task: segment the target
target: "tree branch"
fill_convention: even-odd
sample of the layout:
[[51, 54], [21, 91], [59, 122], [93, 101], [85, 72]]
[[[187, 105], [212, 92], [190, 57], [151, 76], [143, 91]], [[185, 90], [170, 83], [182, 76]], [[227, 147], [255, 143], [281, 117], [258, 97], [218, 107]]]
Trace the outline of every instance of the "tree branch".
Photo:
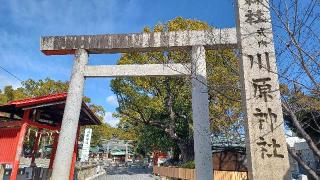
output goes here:
[[310, 136], [308, 135], [300, 124], [297, 118], [297, 117], [291, 109], [290, 109], [283, 101], [282, 106], [292, 119], [293, 123], [299, 132], [306, 141], [310, 148], [319, 159], [320, 157], [320, 151], [312, 140]]
[[300, 166], [302, 166], [303, 169], [316, 180], [320, 180], [320, 178], [315, 171], [306, 164], [295, 152], [291, 149], [289, 145], [287, 145], [287, 148], [290, 155], [298, 162]]

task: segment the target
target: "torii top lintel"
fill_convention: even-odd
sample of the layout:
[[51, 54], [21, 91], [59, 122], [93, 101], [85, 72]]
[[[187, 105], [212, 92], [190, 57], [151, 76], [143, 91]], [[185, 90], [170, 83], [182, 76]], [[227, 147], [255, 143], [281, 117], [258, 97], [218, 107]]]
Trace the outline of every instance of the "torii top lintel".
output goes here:
[[54, 36], [49, 36], [41, 37], [40, 47], [42, 52], [47, 55], [57, 55], [74, 54], [76, 49], [85, 49], [91, 54], [114, 53], [136, 52], [165, 50], [189, 48], [192, 46], [200, 45], [205, 46], [206, 49], [231, 48], [237, 48], [236, 28], [228, 28], [226, 29], [215, 29], [199, 31], [186, 31], [164, 32], [146, 33], [124, 34], [89, 35]]

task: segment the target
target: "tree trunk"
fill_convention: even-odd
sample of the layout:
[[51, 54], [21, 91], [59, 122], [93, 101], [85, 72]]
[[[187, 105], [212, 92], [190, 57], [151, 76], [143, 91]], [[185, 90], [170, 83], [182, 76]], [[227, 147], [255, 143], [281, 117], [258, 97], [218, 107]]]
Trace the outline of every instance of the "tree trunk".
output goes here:
[[303, 128], [299, 122], [298, 118], [297, 117], [293, 111], [289, 108], [287, 104], [283, 102], [282, 105], [282, 106], [289, 115], [291, 118], [294, 125], [298, 131], [306, 141], [309, 147], [317, 157], [318, 158], [320, 158], [320, 151], [315, 143], [309, 135]]
[[194, 148], [193, 139], [192, 141], [186, 142], [178, 142], [178, 145], [181, 152], [181, 159], [184, 163], [190, 161], [194, 160]]

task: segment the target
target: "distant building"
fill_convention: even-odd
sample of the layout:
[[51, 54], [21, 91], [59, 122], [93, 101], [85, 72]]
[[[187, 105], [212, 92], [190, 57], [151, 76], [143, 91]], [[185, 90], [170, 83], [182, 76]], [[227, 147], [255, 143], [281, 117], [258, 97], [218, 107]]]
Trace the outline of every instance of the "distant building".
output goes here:
[[212, 135], [211, 137], [212, 151], [213, 169], [215, 170], [230, 171], [234, 171], [247, 172], [247, 161], [246, 154], [245, 141], [244, 137], [234, 136], [218, 135], [216, 136]]
[[[309, 147], [305, 140], [298, 137], [287, 137], [286, 140], [291, 149], [307, 164], [313, 169], [315, 170], [319, 169], [320, 166], [319, 161], [314, 155], [312, 151]], [[299, 175], [303, 174], [307, 175], [307, 173], [298, 163], [289, 153], [290, 170], [291, 169], [292, 176], [294, 179], [298, 179], [299, 177]]]
[[111, 159], [116, 162], [123, 162], [132, 161], [133, 153], [133, 141], [127, 140], [121, 140], [114, 138], [110, 140], [105, 140], [102, 144], [103, 151], [107, 154], [107, 158], [110, 159]]
[[[247, 171], [247, 163], [246, 154], [245, 137], [237, 137], [221, 135], [216, 136], [212, 135], [211, 138], [213, 158], [214, 169], [218, 170], [237, 171]], [[301, 158], [305, 162], [313, 169], [320, 173], [320, 160], [316, 158], [312, 151], [309, 147], [305, 140], [297, 137], [287, 137], [287, 143], [289, 144], [290, 148], [294, 150]], [[303, 175], [307, 175], [304, 169], [289, 155], [290, 169], [293, 179], [299, 179]]]

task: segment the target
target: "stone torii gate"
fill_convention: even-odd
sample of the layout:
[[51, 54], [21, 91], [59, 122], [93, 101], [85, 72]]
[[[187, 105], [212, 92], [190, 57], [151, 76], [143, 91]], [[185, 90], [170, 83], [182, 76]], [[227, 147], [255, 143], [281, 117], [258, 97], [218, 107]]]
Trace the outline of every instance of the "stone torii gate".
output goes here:
[[[124, 34], [116, 35], [89, 35], [41, 37], [41, 51], [47, 55], [60, 55], [75, 54], [74, 62], [62, 124], [58, 147], [52, 175], [52, 180], [65, 180], [69, 178], [69, 174], [76, 134], [83, 93], [85, 78], [96, 77], [154, 76], [173, 76], [192, 75], [192, 106], [194, 129], [194, 145], [196, 172], [197, 180], [213, 180], [209, 122], [208, 97], [206, 81], [206, 73], [205, 50], [227, 48], [240, 50], [241, 54], [240, 62], [243, 109], [246, 121], [246, 141], [249, 175], [249, 179], [285, 179], [289, 177], [289, 165], [283, 126], [283, 121], [275, 56], [268, 0], [238, 0], [237, 7], [237, 28], [225, 29], [216, 29], [204, 31], [161, 32], [153, 33]], [[156, 64], [134, 65], [107, 65], [93, 66], [87, 65], [89, 54], [117, 53], [173, 50], [175, 49], [190, 49], [192, 54], [190, 64]]]

